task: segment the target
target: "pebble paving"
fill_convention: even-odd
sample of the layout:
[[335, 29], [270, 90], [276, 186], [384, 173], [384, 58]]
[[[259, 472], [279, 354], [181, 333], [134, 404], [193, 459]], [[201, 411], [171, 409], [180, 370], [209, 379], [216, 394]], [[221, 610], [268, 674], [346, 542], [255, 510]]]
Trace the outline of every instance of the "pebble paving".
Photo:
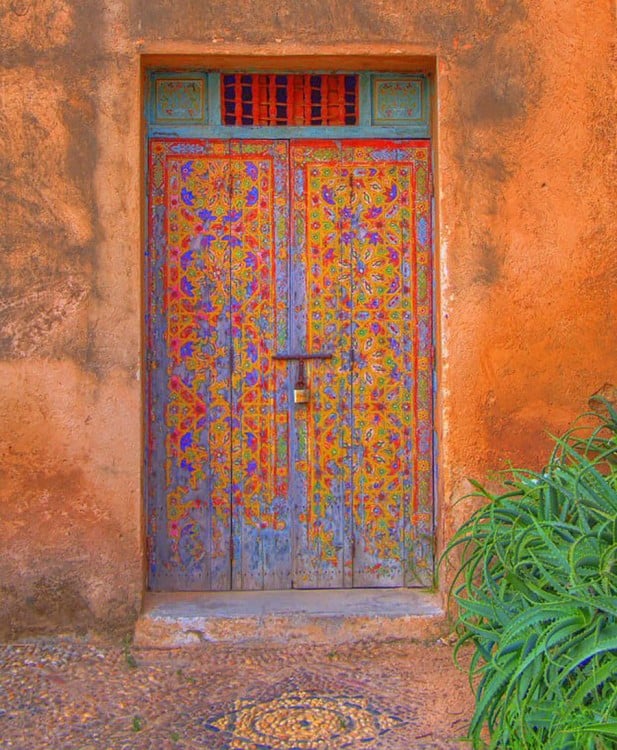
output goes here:
[[132, 649], [130, 645], [73, 639], [49, 639], [0, 646], [0, 748], [80, 750], [330, 750], [362, 748], [366, 750], [457, 750], [470, 747], [462, 740], [472, 707], [466, 675], [453, 666], [451, 648], [445, 643], [360, 643], [344, 646], [233, 647], [216, 644], [173, 650]]

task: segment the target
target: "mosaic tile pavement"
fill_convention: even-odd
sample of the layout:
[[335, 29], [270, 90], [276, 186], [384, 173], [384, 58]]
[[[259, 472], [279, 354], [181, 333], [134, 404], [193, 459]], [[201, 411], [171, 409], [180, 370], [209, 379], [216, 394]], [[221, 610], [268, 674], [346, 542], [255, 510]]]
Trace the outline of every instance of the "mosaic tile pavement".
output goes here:
[[205, 729], [222, 735], [229, 743], [223, 747], [251, 750], [256, 746], [261, 750], [327, 750], [334, 747], [339, 748], [368, 747], [379, 747], [378, 740], [391, 730], [410, 723], [410, 712], [399, 707], [397, 716], [385, 706], [355, 691], [342, 692], [340, 681], [322, 677], [303, 669], [287, 680], [274, 685], [257, 700], [238, 699], [222, 714], [211, 717], [204, 722]]
[[233, 648], [216, 645], [166, 651], [134, 650], [122, 645], [66, 640], [48, 640], [0, 646], [0, 748], [27, 750], [50, 748], [57, 750], [243, 750], [460, 750], [469, 746], [461, 741], [472, 706], [466, 676], [453, 666], [449, 646], [403, 643], [361, 644], [334, 648], [296, 645], [280, 649]]
[[228, 734], [232, 745], [250, 748], [254, 743], [267, 750], [281, 748], [306, 748], [325, 749], [335, 743], [342, 748], [351, 747], [358, 741], [365, 743], [374, 740], [401, 722], [399, 718], [377, 711], [365, 698], [336, 695], [322, 695], [305, 691], [285, 693], [269, 701], [237, 701], [230, 712], [209, 720], [205, 725], [207, 729]]

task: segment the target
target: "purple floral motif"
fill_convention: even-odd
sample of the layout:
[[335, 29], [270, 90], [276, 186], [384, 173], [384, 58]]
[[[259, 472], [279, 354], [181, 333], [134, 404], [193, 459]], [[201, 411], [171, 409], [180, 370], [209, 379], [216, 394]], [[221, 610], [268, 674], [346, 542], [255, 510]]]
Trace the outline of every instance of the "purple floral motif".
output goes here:
[[194, 297], [194, 288], [190, 281], [184, 276], [181, 280], [181, 289], [186, 295], [190, 297]]
[[251, 362], [255, 363], [258, 358], [258, 351], [257, 347], [254, 342], [249, 342], [247, 346], [246, 352], [247, 356]]
[[211, 244], [216, 238], [216, 236], [211, 234], [206, 234], [208, 235], [203, 235], [200, 240], [200, 246], [205, 249], [209, 249], [211, 245]]
[[385, 194], [386, 198], [386, 200], [390, 202], [396, 199], [396, 198], [398, 194], [398, 190], [397, 185], [393, 183], [390, 187], [390, 188], [386, 190]]
[[241, 239], [234, 235], [230, 234], [222, 235], [222, 240], [228, 242], [231, 247], [239, 247], [242, 243]]
[[401, 352], [400, 342], [395, 338], [390, 338], [389, 341], [390, 347], [393, 352], [398, 356]]
[[256, 204], [258, 200], [259, 195], [258, 190], [255, 186], [248, 191], [246, 198], [246, 206], [250, 207]]
[[216, 219], [216, 215], [208, 209], [201, 209], [196, 213], [204, 224], [208, 224], [215, 219]]
[[428, 241], [428, 223], [424, 216], [418, 221], [417, 228], [417, 233], [418, 241], [421, 245], [425, 245]]
[[331, 205], [335, 205], [335, 202], [332, 189], [327, 186], [322, 187], [322, 196], [325, 202]]
[[195, 199], [193, 192], [185, 188], [182, 188], [181, 193], [181, 198], [184, 203], [189, 206], [193, 206]]
[[219, 421], [221, 418], [223, 413], [223, 409], [219, 406], [211, 406], [209, 410], [210, 420], [213, 422]]

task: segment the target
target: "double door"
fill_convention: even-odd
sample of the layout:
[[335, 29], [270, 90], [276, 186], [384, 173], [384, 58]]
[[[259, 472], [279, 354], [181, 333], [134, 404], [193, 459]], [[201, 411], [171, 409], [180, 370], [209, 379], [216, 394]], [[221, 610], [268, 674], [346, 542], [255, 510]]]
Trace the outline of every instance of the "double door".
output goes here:
[[429, 149], [427, 141], [225, 141], [186, 139], [151, 139], [149, 153], [147, 293], [147, 340], [148, 360], [146, 481], [150, 587], [159, 590], [207, 590], [405, 586], [430, 584], [432, 572], [430, 181]]

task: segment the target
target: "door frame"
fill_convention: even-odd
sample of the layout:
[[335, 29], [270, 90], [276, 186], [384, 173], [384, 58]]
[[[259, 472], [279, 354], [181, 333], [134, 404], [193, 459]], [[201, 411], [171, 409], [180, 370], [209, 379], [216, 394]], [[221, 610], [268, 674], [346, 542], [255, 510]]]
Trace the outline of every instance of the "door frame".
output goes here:
[[[430, 83], [428, 102], [430, 111], [435, 112], [434, 102], [436, 95], [435, 58], [372, 58], [351, 56], [344, 58], [333, 56], [325, 58], [310, 56], [281, 57], [262, 60], [240, 56], [186, 58], [177, 56], [143, 55], [142, 59], [143, 91], [143, 121], [144, 143], [147, 149], [149, 138], [147, 119], [148, 100], [151, 83], [150, 76], [153, 70], [163, 71], [170, 75], [205, 70], [228, 71], [246, 69], [267, 72], [327, 72], [331, 70], [356, 72], [360, 70], [381, 73], [423, 74]], [[438, 267], [437, 204], [433, 187], [431, 212], [432, 264], [432, 376], [432, 403], [433, 543], [436, 559], [442, 544], [444, 521], [439, 515], [440, 475], [438, 461], [438, 449], [442, 427], [439, 410], [439, 347], [438, 280], [437, 273]], [[145, 489], [147, 465], [144, 464], [141, 511], [144, 546], [144, 575], [146, 591], [148, 584], [148, 537], [146, 532]], [[431, 142], [431, 176], [433, 186], [437, 183], [436, 119], [431, 116], [428, 137]], [[324, 137], [324, 128], [315, 129], [310, 135], [285, 132], [282, 127], [276, 135], [289, 140]], [[148, 236], [146, 181], [142, 181], [144, 214], [143, 233], [144, 247]], [[144, 329], [143, 336], [143, 365], [146, 372], [151, 365]], [[143, 321], [149, 307], [145, 287], [142, 299]], [[386, 133], [378, 136], [374, 131], [358, 138], [395, 137]], [[146, 422], [146, 378], [144, 378], [143, 417]], [[267, 138], [262, 132], [253, 130], [252, 138]], [[396, 138], [414, 139], [412, 134], [397, 133]], [[349, 139], [345, 128], [341, 128], [339, 138]], [[144, 423], [144, 457], [146, 453], [146, 427]]]

